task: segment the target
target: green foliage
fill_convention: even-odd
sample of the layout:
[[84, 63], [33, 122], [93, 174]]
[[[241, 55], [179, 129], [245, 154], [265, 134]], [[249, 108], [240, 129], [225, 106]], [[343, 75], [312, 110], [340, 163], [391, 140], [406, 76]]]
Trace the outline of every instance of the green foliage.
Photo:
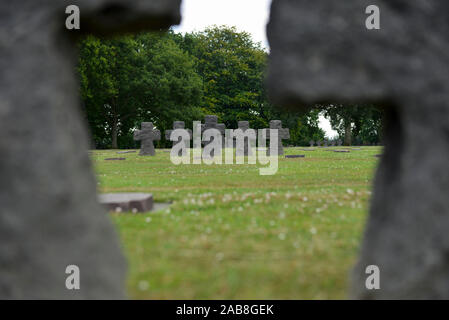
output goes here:
[[[80, 42], [79, 76], [81, 96], [91, 132], [97, 148], [132, 148], [138, 145], [132, 138], [133, 130], [139, 127], [141, 121], [151, 121], [162, 133], [172, 127], [172, 122], [178, 120], [186, 122], [186, 126], [191, 128], [193, 120], [202, 120], [205, 114], [214, 114], [229, 128], [236, 128], [238, 120], [248, 120], [253, 129], [267, 128], [271, 119], [283, 120], [283, 126], [290, 129], [291, 138], [283, 143], [287, 145], [307, 145], [310, 140], [322, 140], [326, 134], [318, 127], [318, 112], [323, 109], [340, 135], [350, 140], [351, 136], [370, 143], [378, 143], [381, 129], [380, 113], [372, 107], [346, 106], [336, 105], [322, 106], [305, 114], [294, 112], [285, 112], [269, 103], [264, 86], [268, 53], [245, 32], [238, 32], [234, 27], [214, 26], [199, 32], [180, 34], [170, 31], [163, 33], [144, 33], [111, 39], [100, 39], [90, 36]], [[162, 141], [157, 143], [157, 147], [166, 147], [172, 144], [163, 136]]]
[[100, 148], [112, 147], [117, 148], [133, 147], [132, 130], [137, 127], [141, 121], [151, 121], [162, 131], [170, 127], [173, 118], [190, 122], [202, 115], [199, 105], [202, 99], [202, 79], [195, 73], [193, 63], [189, 55], [182, 51], [176, 43], [166, 34], [145, 34], [134, 35], [115, 39], [102, 40], [89, 36], [80, 43], [80, 57], [79, 70], [81, 82], [81, 96], [83, 100], [88, 120], [96, 146]]
[[324, 115], [329, 118], [333, 129], [337, 131], [340, 137], [344, 138], [345, 144], [350, 145], [354, 143], [359, 144], [376, 144], [381, 141], [382, 125], [382, 111], [373, 105], [362, 105], [354, 104], [350, 105], [330, 104], [331, 105], [318, 106], [318, 109], [324, 111]]

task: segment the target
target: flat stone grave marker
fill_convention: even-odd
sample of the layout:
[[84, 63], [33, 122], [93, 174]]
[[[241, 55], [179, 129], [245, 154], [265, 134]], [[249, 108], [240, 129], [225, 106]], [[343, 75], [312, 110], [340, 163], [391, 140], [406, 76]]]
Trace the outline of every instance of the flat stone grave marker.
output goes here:
[[136, 153], [136, 151], [134, 150], [130, 150], [132, 151], [118, 151], [117, 154], [125, 154], [132, 153]]
[[305, 155], [286, 155], [285, 158], [305, 158]]
[[126, 158], [106, 158], [103, 160], [108, 161], [117, 161], [126, 160]]
[[152, 194], [148, 193], [106, 193], [98, 195], [99, 202], [107, 208], [108, 210], [116, 212], [145, 212], [153, 210], [153, 198]]

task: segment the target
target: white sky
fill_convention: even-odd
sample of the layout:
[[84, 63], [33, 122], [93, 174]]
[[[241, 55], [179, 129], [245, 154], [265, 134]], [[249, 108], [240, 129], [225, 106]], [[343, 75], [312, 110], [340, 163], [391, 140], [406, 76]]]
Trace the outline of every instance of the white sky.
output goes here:
[[238, 31], [245, 31], [251, 34], [256, 42], [261, 42], [264, 47], [268, 48], [265, 30], [269, 15], [271, 0], [182, 0], [182, 21], [180, 26], [174, 28], [175, 31], [182, 32], [201, 31], [209, 26], [216, 25], [222, 25], [235, 26]]
[[[203, 31], [207, 26], [219, 25], [235, 26], [238, 31], [245, 31], [251, 34], [253, 38], [256, 42], [261, 42], [265, 48], [269, 48], [268, 42], [266, 36], [266, 24], [268, 23], [271, 0], [182, 0], [182, 20], [180, 25], [173, 28], [174, 31], [182, 33], [196, 31]], [[329, 138], [336, 136], [338, 134], [331, 129], [330, 122], [320, 115], [320, 126], [326, 133]]]

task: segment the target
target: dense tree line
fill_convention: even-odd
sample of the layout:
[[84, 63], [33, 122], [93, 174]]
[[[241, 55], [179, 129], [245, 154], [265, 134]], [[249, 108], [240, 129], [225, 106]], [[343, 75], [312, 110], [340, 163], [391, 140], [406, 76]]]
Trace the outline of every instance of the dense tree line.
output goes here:
[[[245, 32], [237, 32], [235, 28], [225, 27], [212, 27], [200, 32], [181, 34], [172, 31], [157, 33], [145, 33], [110, 39], [101, 39], [90, 36], [82, 40], [79, 45], [80, 56], [79, 63], [80, 88], [84, 109], [96, 148], [132, 148], [138, 145], [132, 138], [134, 130], [144, 121], [151, 121], [162, 132], [172, 127], [172, 122], [176, 120], [186, 121], [186, 127], [192, 127], [193, 120], [202, 120], [205, 114], [215, 114], [227, 128], [236, 128], [238, 120], [249, 120], [252, 128], [267, 128], [271, 119], [281, 119], [284, 126], [290, 128], [291, 139], [285, 144], [300, 145], [307, 145], [310, 139], [319, 140], [324, 139], [324, 132], [318, 126], [319, 112], [325, 112], [331, 119], [332, 125], [340, 132], [342, 120], [341, 115], [333, 106], [319, 106], [304, 114], [291, 112], [284, 112], [269, 103], [264, 86], [264, 80], [268, 53]], [[370, 123], [365, 121], [368, 115], [364, 113], [361, 122], [353, 127], [360, 133], [374, 134]], [[164, 137], [157, 143], [159, 147], [171, 145]]]

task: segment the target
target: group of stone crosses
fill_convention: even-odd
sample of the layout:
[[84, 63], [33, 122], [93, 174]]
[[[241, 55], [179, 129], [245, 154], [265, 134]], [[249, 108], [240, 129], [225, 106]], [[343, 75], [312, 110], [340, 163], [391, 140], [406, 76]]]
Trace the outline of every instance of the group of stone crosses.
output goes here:
[[[319, 140], [316, 141], [312, 140], [309, 141], [310, 147], [313, 147], [316, 143], [316, 146], [320, 147], [321, 146], [328, 147], [329, 145], [329, 140], [325, 139], [323, 144], [323, 141]], [[342, 140], [340, 139], [336, 140], [331, 140], [330, 142], [330, 146], [341, 146], [342, 144]]]
[[[384, 14], [380, 30], [367, 30], [363, 24], [363, 16], [370, 0], [336, 1], [319, 0], [311, 1], [273, 0], [267, 31], [270, 50], [267, 90], [273, 104], [299, 109], [322, 101], [351, 102], [380, 102], [387, 107], [384, 137], [385, 149], [376, 176], [370, 211], [360, 256], [352, 277], [350, 295], [355, 298], [402, 299], [449, 299], [449, 199], [448, 140], [449, 90], [447, 53], [449, 49], [448, 0], [375, 1]], [[64, 11], [71, 1], [0, 1], [3, 27], [9, 32], [0, 32], [0, 100], [2, 104], [0, 116], [2, 158], [0, 164], [0, 267], [0, 299], [119, 299], [125, 297], [126, 264], [115, 230], [97, 200], [95, 179], [87, 153], [88, 137], [80, 110], [77, 79], [74, 72], [76, 64], [76, 32], [104, 35], [162, 29], [180, 23], [180, 0], [77, 0], [83, 16], [82, 30], [64, 30]], [[76, 265], [83, 272], [80, 290], [68, 290], [65, 285], [68, 265]], [[380, 290], [368, 290], [366, 285], [368, 265], [376, 265], [380, 271]], [[117, 11], [109, 8], [121, 8], [122, 13], [118, 19]]]
[[[141, 125], [141, 129], [134, 132], [134, 140], [141, 141], [141, 149], [139, 155], [144, 156], [155, 156], [156, 153], [153, 141], [157, 141], [161, 139], [161, 131], [155, 128], [152, 122], [143, 122]], [[278, 129], [278, 155], [284, 155], [284, 150], [282, 140], [290, 138], [289, 128], [282, 128], [282, 120], [270, 120], [270, 129]], [[206, 115], [204, 124], [201, 124], [201, 133], [209, 129], [217, 129], [223, 138], [224, 137], [226, 128], [225, 124], [221, 123], [218, 123], [218, 117], [214, 115]], [[236, 149], [236, 156], [245, 156], [252, 155], [252, 150], [249, 139], [245, 137], [243, 149], [239, 148]], [[175, 121], [173, 124], [173, 130], [167, 130], [165, 133], [165, 137], [168, 141], [172, 132], [177, 129], [185, 129], [185, 123], [182, 121]], [[249, 121], [238, 121], [238, 128], [244, 132], [249, 129]], [[214, 137], [213, 137], [208, 141], [201, 142], [205, 146], [213, 141]], [[174, 146], [182, 142], [181, 138], [177, 141], [173, 141], [173, 146]], [[225, 139], [222, 139], [222, 146], [223, 148], [227, 147]], [[267, 139], [270, 139], [270, 131], [266, 130]], [[192, 131], [187, 129], [191, 140], [192, 138]], [[235, 139], [232, 144], [235, 148]], [[212, 150], [211, 157], [215, 156]], [[269, 149], [266, 150], [269, 154]], [[187, 144], [186, 147], [190, 147]]]

